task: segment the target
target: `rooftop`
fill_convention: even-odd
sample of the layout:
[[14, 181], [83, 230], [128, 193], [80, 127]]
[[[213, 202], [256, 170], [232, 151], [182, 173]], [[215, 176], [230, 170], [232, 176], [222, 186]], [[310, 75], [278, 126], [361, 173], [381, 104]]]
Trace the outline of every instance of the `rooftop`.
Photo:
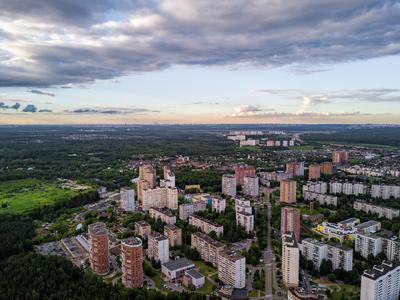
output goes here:
[[136, 246], [134, 247], [142, 246], [142, 242], [141, 239], [135, 237], [131, 237], [131, 238], [124, 239], [122, 242], [122, 244], [129, 246]]
[[175, 260], [171, 260], [163, 264], [162, 266], [166, 268], [170, 271], [175, 271], [186, 268], [193, 267], [195, 266], [194, 263], [187, 259], [183, 257]]
[[204, 277], [204, 275], [203, 275], [199, 272], [193, 269], [186, 271], [185, 274], [186, 275], [191, 277], [195, 279], [200, 279]]
[[149, 237], [149, 240], [154, 239], [158, 241], [168, 240], [169, 239], [165, 236], [157, 232], [152, 233]]
[[194, 235], [204, 240], [210, 244], [216, 247], [223, 247], [226, 246], [222, 243], [213, 239], [209, 236], [206, 234], [202, 232], [196, 232], [191, 235]]
[[364, 276], [373, 280], [376, 280], [381, 277], [385, 275], [391, 271], [399, 267], [400, 267], [400, 263], [396, 262], [393, 262], [385, 261], [380, 265], [375, 265], [372, 270], [368, 271], [364, 271], [363, 276]]
[[104, 235], [108, 233], [107, 228], [105, 223], [101, 222], [95, 222], [97, 223], [93, 223], [88, 226], [88, 230], [89, 234], [96, 235]]
[[135, 226], [137, 223], [138, 225], [143, 227], [148, 226], [152, 226], [150, 224], [145, 221], [139, 221], [135, 222]]

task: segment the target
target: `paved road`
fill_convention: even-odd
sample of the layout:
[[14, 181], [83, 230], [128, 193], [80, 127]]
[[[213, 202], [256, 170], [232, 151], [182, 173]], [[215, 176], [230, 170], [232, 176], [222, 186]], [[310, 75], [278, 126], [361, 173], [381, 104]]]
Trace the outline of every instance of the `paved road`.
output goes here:
[[272, 256], [273, 256], [271, 245], [271, 225], [272, 213], [270, 200], [268, 198], [267, 203], [267, 216], [268, 222], [267, 243], [267, 248], [263, 253], [263, 257], [265, 265], [265, 299], [268, 300], [273, 298], [272, 292], [273, 268]]

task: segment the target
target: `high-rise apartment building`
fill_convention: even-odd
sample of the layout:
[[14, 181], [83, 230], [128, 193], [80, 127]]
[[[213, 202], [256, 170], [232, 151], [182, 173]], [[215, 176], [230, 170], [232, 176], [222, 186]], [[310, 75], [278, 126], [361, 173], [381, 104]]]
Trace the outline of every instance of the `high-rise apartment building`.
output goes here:
[[160, 187], [165, 187], [174, 188], [175, 186], [175, 176], [171, 169], [169, 165], [165, 165], [163, 168], [163, 174], [164, 178], [161, 180], [160, 181]]
[[164, 228], [164, 235], [168, 237], [169, 242], [169, 246], [172, 247], [178, 246], [182, 245], [182, 229], [175, 225], [165, 225]]
[[299, 248], [295, 236], [293, 232], [287, 232], [282, 235], [282, 276], [284, 285], [288, 288], [291, 287], [297, 287], [299, 280], [299, 265], [300, 257]]
[[292, 175], [292, 177], [299, 176], [304, 176], [304, 162], [289, 162], [287, 163], [286, 164], [286, 173], [288, 173]]
[[211, 199], [211, 205], [212, 211], [214, 211], [220, 213], [224, 213], [226, 208], [226, 201], [224, 198], [217, 196], [212, 196]]
[[296, 192], [297, 190], [296, 181], [292, 180], [281, 180], [280, 183], [280, 201], [284, 203], [290, 203], [288, 204], [295, 203], [296, 203]]
[[162, 264], [168, 262], [169, 260], [169, 241], [167, 237], [157, 232], [155, 232], [148, 236], [148, 247], [147, 254], [149, 258], [159, 262]]
[[246, 283], [246, 258], [231, 251], [224, 251], [219, 254], [218, 261], [218, 278], [224, 283], [238, 289], [245, 287]]
[[231, 174], [224, 174], [222, 177], [222, 194], [227, 195], [232, 197], [236, 197], [236, 179], [235, 175]]
[[143, 250], [142, 241], [138, 238], [129, 238], [122, 241], [121, 244], [122, 282], [125, 287], [132, 288], [138, 288], [142, 286], [143, 282]]
[[236, 214], [236, 224], [241, 226], [245, 228], [246, 232], [249, 233], [254, 231], [254, 217], [252, 213], [249, 213], [245, 211], [237, 211]]
[[178, 209], [178, 190], [175, 188], [165, 188], [158, 187], [154, 189], [144, 189], [142, 192], [142, 210], [147, 211], [153, 207], [159, 208], [166, 207], [170, 209]]
[[333, 173], [333, 163], [331, 162], [325, 162], [321, 163], [321, 174], [328, 175], [334, 174]]
[[292, 207], [282, 207], [281, 210], [281, 234], [283, 234], [286, 232], [293, 232], [296, 239], [298, 242], [300, 239], [300, 231], [301, 223], [300, 221], [301, 217], [300, 210], [296, 208]]
[[319, 164], [313, 164], [309, 166], [309, 170], [308, 179], [311, 180], [318, 180], [320, 178], [321, 172], [321, 168]]
[[147, 239], [148, 237], [151, 233], [152, 232], [150, 224], [144, 221], [138, 221], [136, 222], [135, 223], [135, 235], [139, 236], [143, 238]]
[[135, 194], [133, 189], [129, 188], [122, 188], [120, 191], [120, 207], [125, 211], [131, 211], [131, 212], [135, 211]]
[[400, 264], [392, 262], [385, 261], [380, 265], [375, 265], [371, 271], [364, 271], [361, 279], [361, 283], [360, 300], [398, 300], [400, 293]]
[[348, 158], [349, 156], [347, 151], [334, 151], [332, 154], [332, 163], [335, 165], [344, 165], [348, 163]]
[[108, 231], [105, 223], [99, 222], [89, 224], [88, 229], [90, 248], [89, 256], [90, 260], [91, 268], [94, 273], [101, 274], [107, 274], [109, 271], [109, 240]]
[[144, 189], [154, 189], [156, 186], [156, 170], [151, 164], [143, 163], [139, 165], [139, 178], [137, 186], [138, 198], [138, 200], [142, 200], [142, 193]]
[[254, 176], [256, 175], [256, 171], [254, 167], [252, 166], [242, 165], [240, 165], [235, 168], [236, 185], [241, 186], [244, 184], [244, 177], [247, 176]]
[[248, 196], [257, 197], [259, 194], [259, 178], [256, 176], [245, 176], [243, 180], [243, 184], [242, 189], [243, 189], [243, 193]]

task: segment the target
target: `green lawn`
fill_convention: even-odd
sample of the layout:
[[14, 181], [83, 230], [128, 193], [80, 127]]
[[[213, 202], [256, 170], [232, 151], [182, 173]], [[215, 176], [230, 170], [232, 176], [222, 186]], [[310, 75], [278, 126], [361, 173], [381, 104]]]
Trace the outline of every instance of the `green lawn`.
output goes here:
[[206, 278], [204, 286], [199, 289], [197, 289], [194, 291], [200, 293], [205, 294], [210, 294], [214, 289], [214, 285], [207, 279]]
[[194, 262], [199, 269], [202, 274], [204, 275], [213, 273], [217, 272], [217, 269], [204, 263], [203, 261], [194, 261]]
[[351, 285], [337, 285], [337, 287], [333, 289], [336, 290], [331, 295], [331, 299], [336, 300], [347, 299], [352, 300], [359, 299], [359, 288], [355, 286]]
[[20, 213], [27, 212], [35, 208], [45, 205], [51, 204], [57, 201], [75, 196], [79, 192], [60, 188], [56, 182], [46, 182], [34, 179], [23, 179], [25, 180], [20, 180], [0, 182], [0, 213]]

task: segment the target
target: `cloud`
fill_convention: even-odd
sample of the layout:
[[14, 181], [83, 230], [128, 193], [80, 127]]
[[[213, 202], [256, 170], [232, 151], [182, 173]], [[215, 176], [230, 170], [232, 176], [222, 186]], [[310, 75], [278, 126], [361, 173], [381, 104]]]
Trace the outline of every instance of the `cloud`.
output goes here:
[[25, 112], [29, 112], [33, 113], [37, 112], [37, 107], [35, 105], [29, 104], [21, 111]]
[[263, 116], [270, 113], [271, 109], [263, 109], [258, 106], [250, 105], [241, 105], [234, 108], [234, 112], [230, 115], [233, 117], [254, 117]]
[[110, 0], [72, 0], [68, 1], [54, 0], [35, 1], [31, 0], [2, 0], [0, 6], [0, 86], [46, 87], [55, 85], [65, 87], [93, 82], [97, 80], [109, 80], [129, 74], [159, 70], [175, 65], [228, 66], [237, 67], [250, 65], [262, 68], [289, 66], [295, 72], [304, 74], [323, 70], [332, 63], [351, 61], [400, 54], [400, 3], [390, 0], [328, 0], [324, 1], [306, 0], [291, 1], [251, 0], [244, 3], [240, 0], [221, 1], [207, 0], [114, 1]]
[[28, 90], [27, 92], [34, 94], [43, 95], [53, 97], [55, 96], [55, 94], [50, 92], [47, 92], [39, 90], [31, 89], [33, 90]]
[[298, 119], [307, 118], [318, 118], [341, 117], [365, 116], [380, 115], [389, 115], [387, 114], [376, 114], [362, 113], [358, 111], [350, 112], [315, 112], [311, 111], [291, 112], [286, 112], [264, 111], [258, 111], [254, 112], [250, 110], [250, 112], [242, 111], [238, 113], [238, 109], [236, 107], [235, 110], [230, 116], [236, 118], [294, 118]]
[[161, 111], [157, 110], [152, 110], [144, 108], [136, 108], [114, 107], [108, 107], [106, 108], [79, 108], [65, 111], [65, 112], [75, 114], [107, 114], [111, 115], [116, 114], [135, 114], [154, 113], [158, 113]]
[[369, 89], [339, 90], [333, 91], [311, 91], [296, 89], [265, 89], [259, 90], [256, 92], [291, 100], [301, 100], [303, 105], [307, 107], [324, 104], [337, 103], [360, 102], [370, 102], [374, 103], [391, 102], [400, 102], [400, 89], [384, 88], [371, 88]]

